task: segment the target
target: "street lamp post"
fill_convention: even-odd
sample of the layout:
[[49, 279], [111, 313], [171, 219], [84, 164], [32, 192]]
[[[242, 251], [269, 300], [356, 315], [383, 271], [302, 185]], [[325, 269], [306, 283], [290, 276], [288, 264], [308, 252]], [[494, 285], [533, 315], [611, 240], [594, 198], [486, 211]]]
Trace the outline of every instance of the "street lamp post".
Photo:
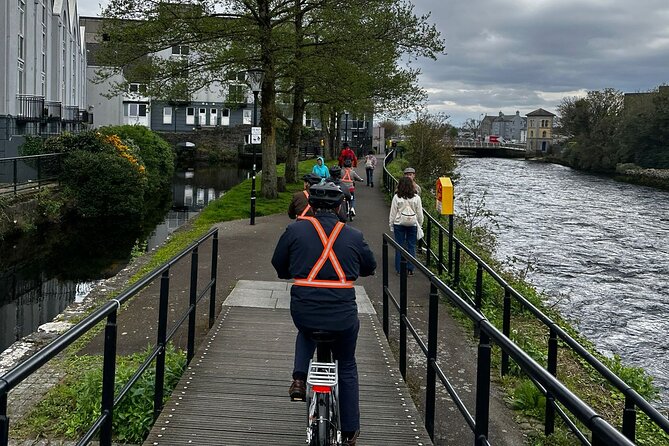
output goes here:
[[348, 143], [348, 118], [349, 114], [348, 111], [344, 111], [345, 123], [344, 145], [345, 147]]
[[[254, 97], [253, 124], [253, 128], [257, 128], [257, 107], [258, 95], [262, 86], [264, 75], [264, 71], [261, 69], [252, 69], [247, 71], [246, 76], [246, 80], [253, 93]], [[253, 158], [252, 159], [252, 177], [250, 209], [250, 225], [255, 225], [256, 183], [256, 146], [252, 130], [251, 141]]]

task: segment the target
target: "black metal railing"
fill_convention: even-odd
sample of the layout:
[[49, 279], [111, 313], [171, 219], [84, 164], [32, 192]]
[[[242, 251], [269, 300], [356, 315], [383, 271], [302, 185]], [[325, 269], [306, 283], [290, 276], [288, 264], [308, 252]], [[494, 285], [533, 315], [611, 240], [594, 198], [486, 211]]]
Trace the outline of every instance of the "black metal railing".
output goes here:
[[62, 121], [67, 122], [79, 122], [80, 118], [79, 117], [79, 110], [78, 106], [64, 106], [62, 110]]
[[[489, 445], [488, 438], [491, 377], [491, 347], [493, 343], [515, 360], [518, 365], [535, 383], [543, 388], [592, 433], [592, 444], [586, 440], [584, 444], [615, 446], [634, 444], [573, 393], [485, 318], [479, 311], [445, 284], [438, 276], [405, 250], [388, 234], [384, 234], [382, 251], [383, 285], [383, 331], [389, 338], [390, 302], [399, 313], [399, 366], [403, 379], [407, 379], [407, 345], [409, 331], [427, 359], [425, 410], [425, 428], [434, 440], [436, 393], [437, 378], [448, 392], [474, 434], [474, 442], [476, 446]], [[477, 326], [478, 340], [478, 350], [476, 384], [476, 404], [474, 416], [470, 413], [453, 385], [443, 371], [437, 349], [437, 332], [440, 296], [444, 296]], [[425, 276], [430, 283], [427, 341], [420, 335], [408, 313], [408, 263], [412, 264], [415, 271]], [[401, 254], [399, 296], [393, 293], [389, 286], [389, 245]]]
[[45, 116], [45, 100], [43, 96], [25, 95], [17, 95], [17, 113], [16, 117], [17, 121], [41, 121]]
[[5, 195], [18, 195], [19, 193], [27, 190], [40, 189], [46, 185], [57, 183], [62, 170], [62, 158], [65, 154], [59, 153], [46, 154], [16, 157], [0, 158], [0, 196]]
[[[114, 409], [155, 360], [154, 406], [154, 420], [159, 415], [163, 407], [166, 346], [184, 322], [188, 320], [187, 363], [192, 360], [195, 350], [195, 337], [197, 304], [209, 293], [208, 324], [210, 329], [213, 325], [215, 316], [218, 261], [218, 229], [213, 229], [162, 266], [155, 269], [137, 282], [119, 296], [111, 300], [27, 360], [0, 377], [0, 445], [7, 446], [9, 439], [9, 418], [7, 414], [8, 393], [61, 352], [105, 319], [102, 392], [101, 399], [101, 414], [77, 444], [82, 445], [88, 444], [97, 434], [101, 446], [110, 446], [112, 442], [112, 423]], [[145, 361], [115, 396], [114, 385], [116, 374], [117, 338], [117, 315], [121, 307], [156, 279], [160, 279], [159, 312], [156, 343]], [[170, 292], [170, 268], [190, 253], [190, 280], [189, 305], [187, 310], [168, 331], [168, 320]], [[208, 239], [212, 239], [211, 270], [210, 280], [203, 289], [198, 290], [199, 247]]]
[[[622, 417], [622, 432], [630, 441], [635, 441], [636, 433], [636, 414], [637, 408], [647, 415], [649, 419], [665, 432], [669, 433], [669, 420], [572, 337], [513, 287], [474, 252], [454, 236], [452, 215], [447, 229], [436, 219], [424, 210], [426, 227], [425, 235], [420, 244], [426, 253], [426, 269], [435, 261], [437, 274], [448, 271], [452, 287], [460, 292], [464, 301], [482, 315], [484, 310], [484, 274], [488, 274], [504, 293], [503, 305], [502, 333], [510, 342], [512, 309], [512, 298], [547, 328], [548, 332], [547, 358], [546, 371], [557, 377], [559, 340], [587, 363], [611, 385], [624, 395], [625, 401]], [[555, 416], [559, 415], [572, 430], [576, 428], [563, 411], [555, 402], [555, 395], [530, 375], [538, 389], [546, 396], [545, 434], [549, 435], [554, 432]], [[469, 295], [460, 285], [463, 255], [476, 264], [476, 276], [473, 296]], [[394, 158], [394, 151], [386, 156], [384, 164], [384, 188], [392, 196], [398, 182], [388, 171], [386, 167]], [[509, 360], [513, 355], [502, 348], [501, 361], [501, 374], [506, 375], [509, 370]], [[435, 248], [433, 234], [436, 230], [437, 240]]]
[[49, 121], [57, 121], [61, 120], [62, 114], [62, 104], [59, 102], [49, 101], [45, 101], [44, 105], [45, 109], [45, 118]]

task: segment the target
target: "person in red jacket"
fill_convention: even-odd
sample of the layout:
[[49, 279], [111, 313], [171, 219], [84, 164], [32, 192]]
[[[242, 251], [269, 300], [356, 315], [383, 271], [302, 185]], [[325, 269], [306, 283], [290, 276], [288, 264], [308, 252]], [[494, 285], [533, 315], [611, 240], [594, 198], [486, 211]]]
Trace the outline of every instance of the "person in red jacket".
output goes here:
[[345, 144], [342, 150], [338, 159], [339, 165], [340, 167], [344, 167], [344, 163], [347, 159], [351, 160], [352, 167], [357, 167], [357, 162], [358, 162], [357, 158], [355, 154], [349, 146], [348, 144]]

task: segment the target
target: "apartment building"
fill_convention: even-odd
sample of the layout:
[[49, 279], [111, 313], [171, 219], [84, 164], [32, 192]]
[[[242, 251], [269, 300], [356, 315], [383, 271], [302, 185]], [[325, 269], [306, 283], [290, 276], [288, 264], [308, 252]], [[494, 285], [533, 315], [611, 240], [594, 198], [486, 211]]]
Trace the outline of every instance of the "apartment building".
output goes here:
[[15, 156], [26, 135], [43, 136], [57, 134], [63, 131], [79, 131], [91, 120], [86, 99], [86, 53], [79, 24], [75, 0], [0, 0], [0, 7], [4, 20], [0, 21], [0, 35], [4, 36], [0, 44], [0, 64], [4, 69], [0, 70], [0, 156]]

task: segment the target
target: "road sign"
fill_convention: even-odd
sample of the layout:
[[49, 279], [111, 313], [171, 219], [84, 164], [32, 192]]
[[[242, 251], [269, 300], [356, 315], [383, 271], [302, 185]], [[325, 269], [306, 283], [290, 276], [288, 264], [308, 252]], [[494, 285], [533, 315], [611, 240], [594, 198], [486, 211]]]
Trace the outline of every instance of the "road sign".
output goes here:
[[251, 127], [251, 144], [261, 144], [261, 127]]

